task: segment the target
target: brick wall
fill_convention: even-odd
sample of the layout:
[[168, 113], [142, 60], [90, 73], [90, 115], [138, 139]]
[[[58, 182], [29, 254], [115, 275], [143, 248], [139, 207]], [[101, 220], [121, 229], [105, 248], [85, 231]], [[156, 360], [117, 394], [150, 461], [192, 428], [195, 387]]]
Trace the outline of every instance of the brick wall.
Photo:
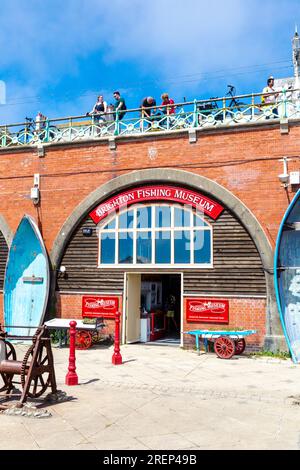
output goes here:
[[[38, 222], [48, 251], [51, 252], [53, 243], [63, 224], [78, 205], [94, 190], [117, 176], [143, 168], [156, 168], [169, 167], [190, 171], [210, 179], [225, 187], [243, 202], [259, 221], [273, 246], [275, 242], [279, 225], [283, 215], [293, 194], [289, 188], [288, 194], [279, 182], [278, 176], [283, 170], [283, 165], [280, 159], [284, 156], [290, 157], [289, 171], [299, 170], [299, 153], [300, 125], [290, 126], [289, 134], [282, 135], [278, 126], [271, 123], [263, 127], [254, 127], [243, 130], [234, 129], [199, 132], [196, 144], [190, 144], [187, 136], [158, 137], [154, 136], [142, 139], [117, 141], [117, 149], [110, 152], [107, 142], [103, 143], [82, 144], [46, 147], [45, 158], [39, 158], [35, 149], [0, 151], [0, 174], [1, 182], [0, 191], [1, 201], [0, 212], [14, 232], [24, 213], [32, 215]], [[259, 334], [249, 339], [249, 344], [258, 345], [262, 344], [266, 319], [265, 301], [256, 299], [231, 299], [230, 304], [230, 326], [242, 325], [246, 328], [259, 328]], [[80, 316], [78, 305], [79, 297], [68, 295], [62, 295], [58, 307], [58, 316], [73, 317]], [[37, 209], [29, 198], [34, 173], [40, 173], [41, 204]], [[2, 302], [0, 312], [1, 319]]]
[[[82, 294], [57, 294], [57, 317], [59, 318], [82, 319]], [[114, 334], [114, 321], [109, 319], [104, 319], [105, 324], [107, 325], [105, 329], [106, 334]], [[122, 296], [117, 296], [119, 300], [119, 309], [122, 314], [123, 311], [122, 300]], [[121, 328], [122, 326], [122, 316], [121, 318]]]
[[[229, 300], [229, 323], [225, 325], [220, 325], [205, 323], [195, 323], [187, 322], [184, 320], [183, 331], [190, 331], [200, 329], [210, 330], [223, 329], [230, 329], [234, 330], [235, 328], [252, 329], [257, 331], [257, 333], [246, 338], [247, 350], [256, 350], [262, 348], [266, 331], [266, 299], [250, 298], [233, 298]], [[185, 346], [191, 348], [195, 346], [195, 337], [190, 335], [185, 335], [184, 340]], [[184, 319], [186, 318], [186, 313], [184, 310]]]
[[[229, 300], [229, 325], [220, 325], [204, 323], [190, 323], [186, 322], [186, 312], [184, 307], [184, 320], [181, 331], [189, 331], [197, 329], [223, 329], [221, 328], [231, 329], [240, 328], [257, 330], [257, 334], [249, 336], [246, 340], [248, 350], [257, 350], [263, 346], [264, 338], [266, 332], [265, 323], [266, 300], [255, 298], [233, 298]], [[58, 317], [69, 318], [82, 319], [81, 311], [82, 299], [82, 294], [60, 294], [58, 302]], [[184, 347], [191, 348], [195, 346], [195, 340], [194, 336], [184, 335]], [[114, 321], [106, 319], [107, 329], [109, 333], [114, 333]], [[119, 296], [120, 306], [120, 310], [122, 313], [122, 296]], [[122, 318], [121, 323], [122, 326]]]
[[[279, 223], [288, 204], [287, 194], [278, 181], [278, 174], [282, 173], [283, 167], [279, 159], [283, 156], [292, 157], [288, 167], [291, 171], [299, 169], [299, 154], [298, 143], [300, 136], [300, 126], [291, 127], [288, 135], [281, 135], [278, 126], [263, 128], [253, 128], [246, 131], [233, 130], [229, 132], [200, 133], [197, 143], [189, 144], [187, 137], [153, 138], [119, 142], [116, 151], [110, 151], [107, 144], [80, 145], [55, 147], [48, 147], [44, 158], [38, 158], [35, 150], [0, 152], [1, 202], [0, 210], [13, 231], [15, 230], [23, 214], [28, 212], [39, 221], [47, 249], [51, 250], [53, 242], [66, 219], [80, 202], [100, 185], [121, 174], [143, 168], [174, 167], [193, 172], [211, 179], [228, 189], [248, 207], [259, 220], [271, 242], [275, 241]], [[35, 208], [29, 198], [34, 173], [41, 173], [41, 208]], [[156, 158], [150, 157], [148, 151], [156, 148]]]

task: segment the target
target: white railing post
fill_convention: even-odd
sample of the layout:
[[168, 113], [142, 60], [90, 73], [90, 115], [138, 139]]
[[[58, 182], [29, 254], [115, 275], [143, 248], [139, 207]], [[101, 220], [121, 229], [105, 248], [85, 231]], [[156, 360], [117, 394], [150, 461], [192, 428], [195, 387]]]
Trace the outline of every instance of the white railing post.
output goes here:
[[287, 96], [286, 89], [283, 89], [282, 92], [283, 111], [283, 116], [281, 117], [287, 118]]
[[72, 129], [72, 118], [69, 118], [69, 141], [71, 141]]
[[193, 127], [197, 127], [198, 125], [198, 116], [197, 105], [197, 101], [198, 100], [194, 99], [194, 103], [193, 116]]

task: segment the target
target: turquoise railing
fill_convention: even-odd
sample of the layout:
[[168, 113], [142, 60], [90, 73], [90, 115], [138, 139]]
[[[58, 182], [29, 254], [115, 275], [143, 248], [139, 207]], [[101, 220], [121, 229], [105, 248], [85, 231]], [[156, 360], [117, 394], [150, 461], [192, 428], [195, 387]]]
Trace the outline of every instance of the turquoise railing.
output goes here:
[[283, 90], [276, 97], [276, 104], [262, 104], [262, 94], [251, 94], [232, 97], [215, 98], [207, 100], [197, 100], [181, 103], [175, 103], [175, 114], [170, 114], [167, 106], [152, 107], [153, 116], [147, 117], [140, 108], [127, 110], [125, 116], [111, 112], [102, 117], [81, 115], [55, 119], [47, 119], [43, 121], [4, 125], [0, 126], [0, 149], [14, 147], [29, 146], [43, 144], [71, 142], [94, 139], [105, 139], [116, 136], [134, 136], [155, 133], [178, 132], [190, 129], [214, 128], [236, 126], [259, 123], [272, 119], [300, 119], [300, 100], [298, 90]]

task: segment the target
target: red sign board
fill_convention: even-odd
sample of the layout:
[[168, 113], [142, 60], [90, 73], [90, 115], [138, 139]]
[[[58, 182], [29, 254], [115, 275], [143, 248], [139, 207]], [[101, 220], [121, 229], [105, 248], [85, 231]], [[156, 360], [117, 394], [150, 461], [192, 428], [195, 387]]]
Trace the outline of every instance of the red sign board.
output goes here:
[[101, 316], [107, 318], [111, 317], [114, 318], [116, 313], [119, 308], [119, 298], [115, 296], [102, 296], [91, 295], [87, 296], [82, 296], [82, 317], [97, 317]]
[[186, 298], [186, 318], [188, 322], [207, 323], [229, 323], [229, 302], [230, 301], [226, 300], [207, 298]]
[[182, 204], [187, 204], [192, 206], [216, 220], [223, 210], [224, 209], [221, 205], [205, 196], [200, 193], [179, 187], [173, 186], [159, 185], [161, 186], [149, 186], [139, 187], [119, 194], [102, 203], [91, 212], [90, 216], [95, 223], [97, 224], [109, 214], [116, 211], [121, 208], [137, 203], [152, 201], [159, 201], [163, 200], [176, 202]]

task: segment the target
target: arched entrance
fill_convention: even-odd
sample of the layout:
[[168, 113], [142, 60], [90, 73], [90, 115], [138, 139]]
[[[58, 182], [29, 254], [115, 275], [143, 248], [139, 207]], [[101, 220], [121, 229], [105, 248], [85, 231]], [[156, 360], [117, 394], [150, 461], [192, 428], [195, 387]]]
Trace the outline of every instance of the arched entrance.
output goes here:
[[112, 196], [129, 188], [149, 184], [163, 183], [184, 186], [204, 193], [210, 197], [222, 203], [236, 218], [249, 234], [258, 252], [265, 275], [265, 282], [267, 302], [266, 323], [266, 342], [269, 347], [276, 349], [283, 338], [277, 312], [273, 289], [273, 278], [272, 274], [273, 258], [272, 249], [264, 232], [258, 221], [245, 205], [229, 191], [213, 181], [203, 177], [186, 171], [165, 169], [157, 170], [145, 170], [133, 172], [114, 179], [105, 184], [92, 193], [80, 204], [66, 221], [56, 239], [52, 249], [51, 258], [54, 267], [59, 266], [67, 245], [76, 229], [83, 221], [86, 216], [94, 207], [102, 202], [107, 200]]

